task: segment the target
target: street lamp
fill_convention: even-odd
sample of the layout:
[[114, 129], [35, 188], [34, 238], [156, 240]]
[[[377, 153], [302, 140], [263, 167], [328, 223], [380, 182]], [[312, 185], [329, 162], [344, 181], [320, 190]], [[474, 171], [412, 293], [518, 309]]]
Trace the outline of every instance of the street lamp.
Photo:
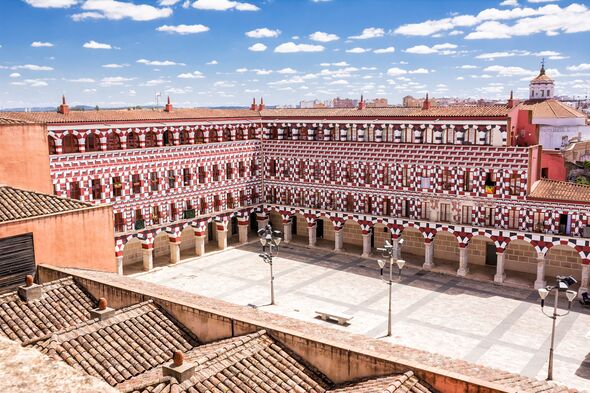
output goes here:
[[[565, 316], [570, 312], [572, 301], [576, 298], [577, 294], [576, 291], [567, 289], [572, 285], [576, 284], [578, 282], [571, 276], [556, 276], [556, 287], [548, 286], [545, 288], [539, 288], [538, 292], [541, 299], [541, 306], [543, 314], [552, 319], [552, 328], [550, 350], [549, 354], [548, 373], [547, 380], [553, 380], [553, 366], [554, 344], [556, 321], [557, 317]], [[560, 314], [557, 313], [558, 301], [560, 292], [565, 292], [568, 302], [568, 307], [567, 312]], [[544, 306], [545, 300], [551, 291], [555, 291], [555, 296], [553, 312], [552, 314], [547, 314], [544, 310]]]
[[273, 257], [277, 255], [279, 249], [279, 245], [282, 239], [280, 238], [281, 232], [279, 231], [273, 230], [270, 224], [267, 224], [265, 228], [258, 231], [258, 234], [260, 238], [260, 242], [262, 246], [262, 253], [259, 255], [265, 263], [269, 264], [270, 270], [271, 305], [275, 305], [274, 292], [274, 286], [273, 263]]
[[[380, 273], [381, 279], [387, 283], [389, 287], [389, 294], [388, 317], [388, 325], [387, 336], [392, 336], [392, 294], [393, 272], [393, 267], [394, 261], [398, 268], [398, 282], [401, 278], [401, 274], [402, 270], [406, 262], [401, 259], [395, 259], [394, 254], [396, 251], [393, 246], [386, 240], [383, 248], [377, 248], [377, 251], [381, 251], [383, 258], [389, 258], [389, 279], [387, 280], [383, 278], [383, 274], [386, 261], [380, 259], [377, 261], [380, 268]], [[403, 242], [403, 238], [400, 242], [400, 247]]]

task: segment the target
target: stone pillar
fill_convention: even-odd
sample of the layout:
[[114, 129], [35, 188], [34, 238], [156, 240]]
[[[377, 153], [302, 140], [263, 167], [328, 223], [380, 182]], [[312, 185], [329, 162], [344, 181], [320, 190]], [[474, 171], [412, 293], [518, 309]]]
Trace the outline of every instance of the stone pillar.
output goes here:
[[142, 244], [143, 260], [143, 270], [146, 271], [151, 271], [153, 268], [153, 243], [145, 244], [146, 243]]
[[434, 243], [429, 239], [425, 241], [425, 261], [423, 265], [423, 269], [427, 271], [431, 271], [434, 266], [433, 258], [434, 256]]
[[206, 237], [204, 229], [200, 230], [196, 230], [195, 233], [195, 252], [197, 256], [201, 256], [205, 254], [205, 237]]
[[497, 251], [497, 266], [496, 273], [494, 277], [494, 282], [498, 284], [502, 284], [503, 283], [506, 276], [504, 270], [504, 250], [500, 251]]
[[468, 263], [468, 250], [466, 245], [462, 244], [461, 243], [459, 250], [459, 268], [457, 272], [457, 276], [464, 277], [465, 277], [469, 270]]
[[123, 255], [116, 254], [117, 266], [117, 274], [122, 275], [123, 275]]
[[397, 259], [401, 259], [401, 249], [399, 240], [401, 239], [397, 238], [392, 238], [393, 255], [393, 256], [397, 261]]
[[317, 235], [316, 230], [318, 225], [314, 222], [313, 224], [308, 223], [308, 231], [309, 243], [309, 247], [315, 247], [316, 245], [317, 239]]
[[537, 258], [537, 275], [536, 279], [534, 283], [534, 288], [537, 289], [546, 287], [547, 284], [545, 280], [545, 267], [546, 263], [545, 256], [543, 253], [538, 253]]
[[243, 218], [242, 217], [238, 218], [238, 235], [240, 244], [244, 244], [248, 242], [248, 227], [249, 221], [247, 217]]
[[292, 226], [293, 224], [291, 219], [287, 219], [289, 220], [283, 220], [283, 232], [284, 242], [287, 243], [291, 242], [292, 238]]
[[342, 227], [334, 227], [335, 244], [334, 251], [337, 252], [341, 252], [343, 249], [343, 236], [344, 232]]
[[222, 222], [224, 223], [216, 223], [217, 234], [218, 248], [222, 250], [226, 249], [227, 247], [228, 227], [227, 222]]
[[180, 260], [180, 243], [181, 245], [180, 237], [175, 237], [177, 238], [170, 238], [169, 246], [170, 248], [170, 263], [173, 264], [178, 263]]
[[583, 260], [582, 263], [581, 280], [580, 287], [578, 291], [578, 297], [580, 297], [581, 299], [582, 293], [590, 291], [589, 290], [589, 284], [590, 264], [590, 260]]
[[269, 219], [267, 216], [263, 216], [257, 215], [257, 219], [258, 229], [259, 230], [265, 229], [266, 225], [270, 224], [269, 223]]
[[362, 244], [363, 248], [361, 256], [366, 258], [370, 257], [371, 253], [371, 232], [369, 231], [363, 231], [362, 236]]

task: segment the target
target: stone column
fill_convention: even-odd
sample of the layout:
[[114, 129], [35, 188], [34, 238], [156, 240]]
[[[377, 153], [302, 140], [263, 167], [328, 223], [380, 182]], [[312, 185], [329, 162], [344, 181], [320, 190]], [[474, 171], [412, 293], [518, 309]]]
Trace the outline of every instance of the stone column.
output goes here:
[[334, 251], [337, 252], [342, 252], [343, 248], [343, 236], [344, 232], [342, 227], [334, 227], [335, 245]]
[[196, 231], [195, 232], [195, 252], [197, 256], [201, 256], [205, 254], [205, 239], [206, 235], [204, 230], [198, 230]]
[[292, 226], [293, 224], [291, 219], [287, 219], [289, 220], [283, 220], [283, 232], [284, 242], [287, 243], [291, 242], [292, 238]]
[[534, 283], [534, 288], [537, 289], [546, 287], [547, 284], [545, 280], [545, 267], [546, 263], [545, 256], [543, 253], [538, 253], [537, 258], [537, 275], [536, 279]]
[[500, 251], [497, 251], [497, 266], [496, 273], [494, 277], [494, 282], [498, 284], [502, 284], [504, 281], [506, 276], [504, 270], [504, 250]]
[[120, 255], [116, 255], [117, 265], [117, 274], [122, 275], [123, 275], [123, 256], [122, 254]]
[[143, 260], [143, 270], [146, 271], [151, 271], [153, 268], [153, 243], [147, 244], [142, 244]]
[[217, 234], [218, 248], [222, 250], [226, 249], [227, 247], [228, 227], [227, 222], [223, 222], [225, 223], [216, 223]]
[[434, 244], [431, 240], [426, 240], [425, 243], [425, 261], [423, 265], [423, 269], [427, 271], [431, 271], [434, 266], [433, 260], [434, 254]]
[[366, 234], [363, 230], [362, 237], [362, 242], [363, 248], [361, 256], [366, 258], [370, 257], [371, 253], [371, 233], [369, 230]]
[[238, 235], [240, 244], [244, 244], [248, 242], [248, 226], [249, 222], [247, 217], [245, 218], [238, 218]]
[[177, 238], [170, 238], [169, 246], [170, 248], [170, 263], [173, 264], [178, 263], [180, 260], [180, 243], [181, 245], [180, 237], [175, 237]]
[[316, 230], [318, 225], [314, 222], [313, 224], [308, 223], [308, 233], [309, 243], [309, 247], [315, 247], [316, 245], [317, 239], [317, 235]]
[[581, 280], [580, 287], [578, 291], [578, 297], [582, 298], [581, 297], [582, 293], [590, 291], [589, 290], [589, 284], [590, 264], [590, 260], [583, 260], [581, 275]]
[[401, 259], [401, 249], [399, 240], [401, 240], [398, 238], [392, 238], [393, 255], [394, 258], [397, 259]]
[[270, 219], [266, 216], [258, 216], [257, 214], [257, 218], [258, 230], [266, 229], [265, 228], [267, 224], [268, 226], [269, 220]]
[[464, 277], [465, 277], [469, 270], [468, 263], [468, 250], [466, 245], [462, 244], [461, 243], [459, 250], [459, 268], [457, 272], [457, 276]]

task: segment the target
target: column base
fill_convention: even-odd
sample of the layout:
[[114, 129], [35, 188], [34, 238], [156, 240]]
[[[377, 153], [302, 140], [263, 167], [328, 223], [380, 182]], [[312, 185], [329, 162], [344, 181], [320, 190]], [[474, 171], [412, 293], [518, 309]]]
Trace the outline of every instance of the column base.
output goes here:
[[534, 283], [534, 289], [545, 288], [547, 285], [546, 281], [544, 280], [536, 280]]
[[462, 277], [466, 277], [466, 276], [469, 271], [469, 269], [467, 268], [459, 268], [457, 271], [457, 276]]
[[362, 252], [361, 257], [366, 258], [370, 258], [372, 254], [370, 253], [363, 253]]
[[494, 283], [499, 284], [503, 284], [504, 281], [506, 277], [506, 274], [495, 274], [494, 277]]
[[422, 269], [426, 271], [431, 271], [434, 267], [435, 266], [434, 263], [430, 262], [426, 262], [422, 265]]

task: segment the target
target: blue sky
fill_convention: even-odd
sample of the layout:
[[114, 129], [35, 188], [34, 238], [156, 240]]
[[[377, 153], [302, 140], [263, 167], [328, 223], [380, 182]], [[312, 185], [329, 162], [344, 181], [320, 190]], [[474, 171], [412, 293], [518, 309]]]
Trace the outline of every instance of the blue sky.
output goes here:
[[156, 92], [170, 97], [176, 106], [249, 105], [253, 96], [264, 97], [267, 104], [296, 104], [299, 100], [324, 99], [335, 97], [385, 97], [398, 104], [405, 95], [423, 96], [427, 91], [432, 96], [506, 98], [512, 89], [518, 97], [527, 97], [528, 81], [538, 73], [541, 58], [545, 57], [547, 72], [557, 81], [556, 94], [584, 96], [590, 91], [590, 6], [587, 1], [513, 0], [496, 1], [470, 0], [244, 0], [3, 0], [3, 27], [0, 32], [0, 108], [31, 106], [57, 105], [61, 94], [66, 94], [70, 104], [110, 106], [154, 104]]

